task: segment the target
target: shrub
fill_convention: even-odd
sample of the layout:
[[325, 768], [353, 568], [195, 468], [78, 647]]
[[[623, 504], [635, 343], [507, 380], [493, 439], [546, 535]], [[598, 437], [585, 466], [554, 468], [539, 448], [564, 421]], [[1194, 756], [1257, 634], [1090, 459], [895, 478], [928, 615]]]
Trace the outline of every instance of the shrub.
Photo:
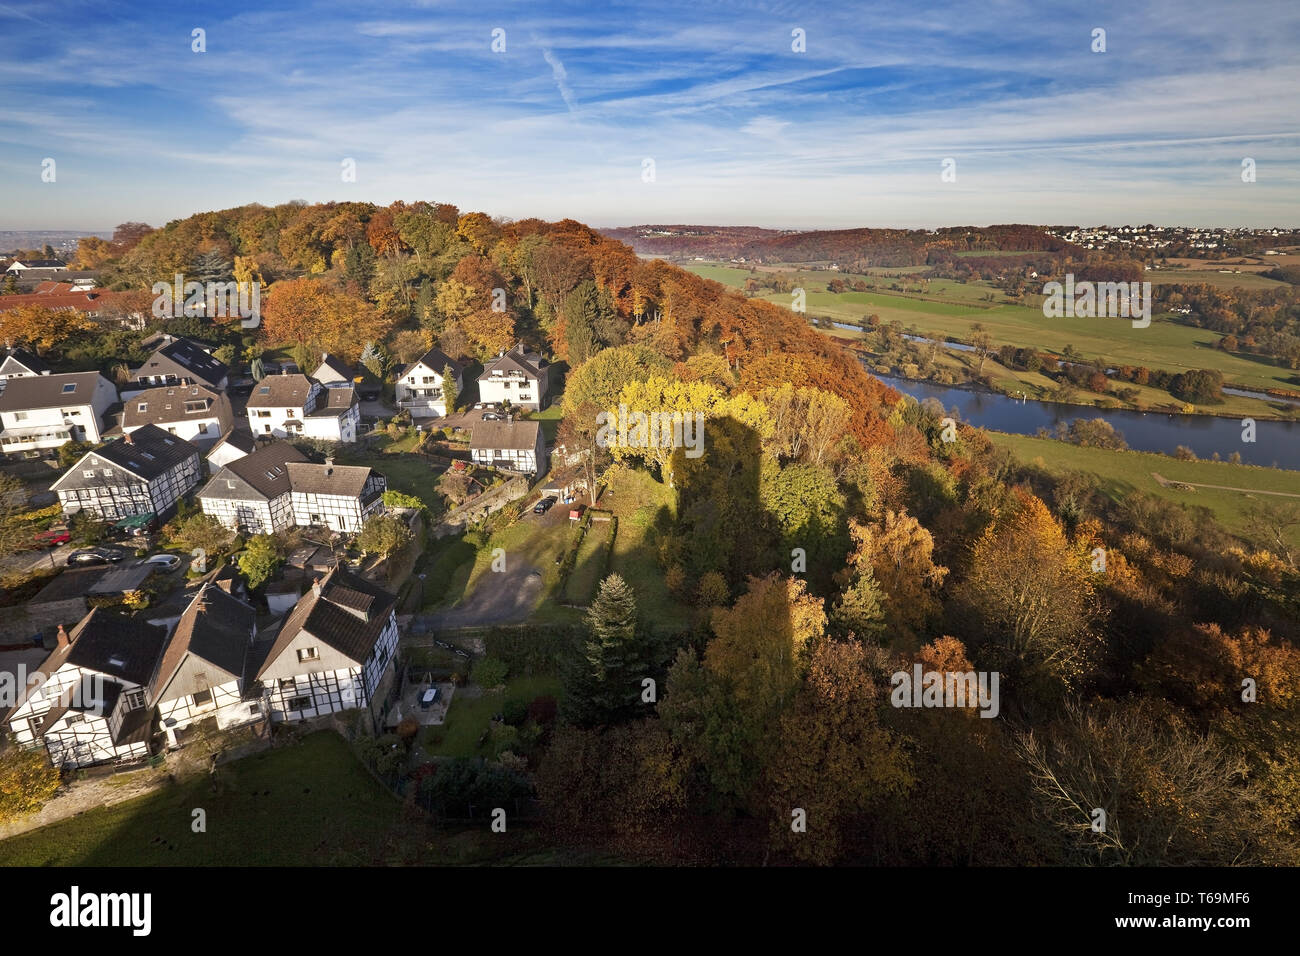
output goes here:
[[474, 682], [484, 688], [493, 688], [503, 684], [508, 673], [508, 666], [500, 659], [488, 656], [478, 661], [471, 670], [471, 677]]

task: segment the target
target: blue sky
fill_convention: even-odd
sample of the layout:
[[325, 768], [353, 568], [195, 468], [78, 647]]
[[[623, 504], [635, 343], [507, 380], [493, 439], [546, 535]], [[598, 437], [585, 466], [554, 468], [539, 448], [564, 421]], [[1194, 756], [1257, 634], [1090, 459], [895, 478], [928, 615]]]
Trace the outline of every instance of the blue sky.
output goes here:
[[[1300, 225], [1300, 2], [1215, 3], [835, 3], [602, 2], [598, 3], [298, 2], [178, 4], [0, 0], [0, 229], [108, 229], [126, 219], [152, 223], [249, 202], [428, 199], [513, 218], [576, 218], [598, 226], [678, 222], [809, 228], [975, 224], [1000, 222]], [[192, 29], [205, 29], [207, 53], [191, 52]], [[1093, 28], [1106, 29], [1106, 53], [1091, 52]], [[1245, 156], [1256, 160], [1256, 183], [1240, 181]], [[344, 157], [356, 160], [356, 183], [340, 180]], [[956, 160], [956, 182], [940, 181], [943, 159]], [[56, 160], [56, 182], [40, 181], [44, 158]], [[794, 29], [805, 31], [806, 53], [791, 50]], [[497, 28], [505, 30], [505, 53], [490, 49]], [[654, 182], [642, 180], [646, 159], [654, 160]]]

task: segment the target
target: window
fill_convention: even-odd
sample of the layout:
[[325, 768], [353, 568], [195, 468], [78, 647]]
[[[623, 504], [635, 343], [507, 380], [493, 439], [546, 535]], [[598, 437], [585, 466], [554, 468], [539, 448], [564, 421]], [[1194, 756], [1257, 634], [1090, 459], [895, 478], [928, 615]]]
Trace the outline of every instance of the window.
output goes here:
[[173, 435], [177, 434], [177, 429], [172, 426], [168, 426], [168, 432]]
[[313, 704], [311, 696], [293, 697], [289, 702], [288, 709], [292, 711], [304, 711], [312, 708]]
[[75, 392], [77, 387], [76, 383], [67, 383], [62, 386], [62, 394], [70, 394]]
[[112, 469], [104, 468], [102, 471], [103, 477], [107, 478], [112, 477], [113, 473]]
[[268, 424], [264, 426], [264, 433], [270, 433], [272, 429], [271, 430], [271, 425]]
[[33, 734], [39, 734], [44, 724], [46, 718], [45, 714], [31, 716], [29, 720], [30, 727]]
[[24, 421], [28, 419], [28, 413], [24, 411], [15, 412], [15, 421]]
[[320, 524], [322, 521], [320, 514], [310, 514], [310, 521], [314, 524]]
[[278, 682], [279, 687], [281, 690], [290, 689], [290, 690], [294, 689], [296, 681], [295, 678], [281, 678]]
[[90, 479], [93, 479], [95, 476], [95, 471], [92, 469], [83, 470], [83, 477]]
[[208, 433], [208, 425], [205, 421], [198, 424], [198, 434], [204, 435]]
[[286, 418], [293, 418], [295, 409], [290, 408], [286, 410]]
[[137, 710], [145, 706], [145, 695], [143, 690], [127, 691], [126, 697], [127, 710]]
[[318, 647], [309, 647], [297, 650], [298, 660], [301, 662], [319, 660], [319, 651]]
[[248, 713], [251, 715], [256, 715], [260, 714], [260, 707], [258, 703], [254, 703], [249, 705]]
[[66, 718], [65, 723], [68, 727], [78, 723], [84, 722], [86, 718], [84, 714], [72, 714]]
[[148, 407], [147, 403], [142, 402], [138, 404], [138, 412], [143, 413], [147, 412]]
[[212, 693], [209, 689], [195, 693], [192, 697], [192, 702], [195, 707], [209, 706], [212, 702]]

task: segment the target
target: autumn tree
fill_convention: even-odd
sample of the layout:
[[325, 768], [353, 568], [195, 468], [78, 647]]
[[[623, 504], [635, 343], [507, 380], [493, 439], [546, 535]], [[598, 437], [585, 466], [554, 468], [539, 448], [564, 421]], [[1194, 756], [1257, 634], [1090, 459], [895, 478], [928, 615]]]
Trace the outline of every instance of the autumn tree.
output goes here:
[[23, 345], [41, 353], [58, 348], [74, 335], [95, 329], [93, 321], [85, 317], [83, 313], [73, 309], [50, 309], [34, 305], [25, 305], [0, 312], [0, 340], [8, 347]]
[[410, 530], [405, 521], [394, 515], [376, 514], [367, 519], [357, 537], [357, 548], [367, 554], [374, 554], [386, 559], [403, 548], [412, 540]]
[[12, 737], [0, 756], [0, 823], [6, 823], [40, 810], [60, 787], [60, 775], [58, 769], [52, 766], [44, 749], [29, 749], [18, 746]]
[[271, 342], [287, 342], [306, 347], [314, 353], [327, 351], [351, 362], [357, 362], [365, 342], [384, 340], [391, 329], [391, 322], [382, 316], [370, 303], [333, 288], [324, 282], [310, 279], [277, 281], [271, 288], [262, 307], [262, 333]]
[[[934, 541], [929, 531], [904, 511], [887, 510], [881, 522], [869, 524], [851, 522], [849, 530], [855, 544], [844, 579], [848, 587], [838, 603], [840, 620], [860, 623], [871, 632], [878, 632], [873, 606], [877, 598], [876, 587], [884, 598], [883, 609], [885, 628], [905, 640], [920, 633], [940, 609], [937, 592], [947, 576], [948, 569], [933, 562]], [[861, 583], [868, 574], [875, 585]]]
[[[804, 863], [831, 864], [839, 857], [845, 826], [854, 815], [867, 812], [884, 799], [907, 792], [913, 781], [903, 741], [882, 726], [878, 716], [882, 696], [874, 681], [863, 646], [823, 640], [812, 649], [807, 674], [790, 707], [779, 718], [779, 743], [770, 763], [768, 805], [771, 835], [775, 844], [796, 859]], [[805, 831], [797, 832], [792, 828], [792, 814], [796, 808], [804, 814]]]

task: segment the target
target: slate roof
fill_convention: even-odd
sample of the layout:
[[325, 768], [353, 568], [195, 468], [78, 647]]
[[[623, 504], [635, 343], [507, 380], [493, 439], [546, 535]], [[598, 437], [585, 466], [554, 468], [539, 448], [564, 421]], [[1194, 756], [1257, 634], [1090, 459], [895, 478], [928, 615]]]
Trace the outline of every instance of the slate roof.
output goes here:
[[145, 425], [126, 436], [115, 439], [85, 454], [55, 482], [51, 486], [51, 490], [104, 486], [107, 480], [101, 477], [87, 478], [83, 475], [84, 464], [88, 459], [95, 458], [126, 470], [146, 481], [151, 481], [163, 475], [189, 458], [199, 454], [199, 449], [190, 442], [168, 433], [155, 425]]
[[504, 373], [515, 371], [521, 372], [529, 378], [540, 379], [541, 373], [544, 363], [540, 356], [534, 353], [526, 353], [521, 343], [510, 350], [486, 363], [482, 372], [479, 376], [480, 381], [493, 378], [492, 374], [493, 370], [498, 370]]
[[267, 375], [254, 388], [247, 402], [248, 408], [267, 407], [284, 407], [303, 408], [311, 391], [313, 383], [306, 375], [300, 374]]
[[312, 417], [337, 417], [338, 413], [352, 407], [357, 401], [355, 388], [350, 385], [324, 388], [324, 401], [318, 401], [317, 407], [308, 414]]
[[[322, 368], [327, 369], [343, 380], [350, 382], [354, 379], [354, 373], [351, 367], [338, 357], [325, 352], [322, 361], [316, 370], [318, 374]], [[314, 376], [320, 381], [320, 375]]]
[[371, 476], [379, 474], [367, 466], [352, 466], [317, 464], [302, 462], [292, 462], [287, 465], [290, 487], [293, 492], [359, 498]]
[[452, 359], [439, 348], [433, 347], [415, 362], [402, 369], [398, 376], [398, 380], [407, 375], [410, 371], [418, 366], [423, 365], [442, 376], [445, 368], [450, 365], [455, 373], [463, 370], [461, 364]]
[[[16, 411], [57, 407], [70, 407], [90, 405], [93, 401], [98, 382], [102, 377], [98, 371], [80, 372], [22, 377], [9, 380], [0, 396], [0, 411]], [[76, 386], [72, 391], [64, 392], [66, 385]]]
[[10, 363], [14, 363], [26, 370], [38, 375], [48, 374], [51, 370], [49, 366], [33, 353], [21, 347], [17, 347], [9, 350], [3, 361], [0, 361], [0, 368]]
[[[245, 659], [250, 649], [256, 616], [253, 608], [215, 585], [204, 584], [182, 614], [165, 649], [151, 692], [154, 699], [177, 699], [243, 677]], [[219, 673], [208, 673], [208, 684], [200, 686], [193, 679], [172, 683], [187, 655], [194, 655]]]
[[473, 424], [471, 438], [471, 450], [488, 450], [499, 449], [522, 450], [533, 450], [537, 447], [541, 424], [535, 421], [498, 421], [481, 421]]
[[[270, 500], [290, 491], [288, 467], [290, 463], [305, 462], [305, 457], [292, 445], [286, 442], [273, 442], [243, 457], [227, 463], [198, 493], [199, 498], [245, 500], [254, 497]], [[228, 487], [231, 480], [236, 484], [235, 488]]]
[[138, 368], [130, 372], [133, 381], [141, 376], [173, 375], [179, 378], [196, 378], [207, 385], [218, 386], [228, 373], [228, 367], [206, 351], [203, 346], [193, 340], [181, 338], [159, 348]]
[[221, 439], [207, 452], [209, 457], [219, 448], [223, 446], [230, 446], [248, 455], [252, 454], [257, 448], [257, 443], [255, 438], [251, 433], [232, 429], [225, 432]]
[[[221, 392], [202, 385], [174, 385], [149, 388], [124, 402], [123, 428], [133, 428], [146, 424], [160, 425], [186, 421], [203, 421], [216, 417], [222, 432], [231, 428], [233, 417], [229, 399]], [[187, 406], [197, 404], [202, 406], [187, 411]]]
[[[269, 666], [283, 654], [298, 635], [304, 631], [360, 665], [367, 659], [388, 622], [397, 600], [396, 596], [347, 571], [342, 566], [335, 566], [320, 582], [319, 591], [314, 587], [300, 599], [285, 620], [257, 676], [261, 677]], [[366, 598], [370, 599], [368, 609], [359, 608]]]

